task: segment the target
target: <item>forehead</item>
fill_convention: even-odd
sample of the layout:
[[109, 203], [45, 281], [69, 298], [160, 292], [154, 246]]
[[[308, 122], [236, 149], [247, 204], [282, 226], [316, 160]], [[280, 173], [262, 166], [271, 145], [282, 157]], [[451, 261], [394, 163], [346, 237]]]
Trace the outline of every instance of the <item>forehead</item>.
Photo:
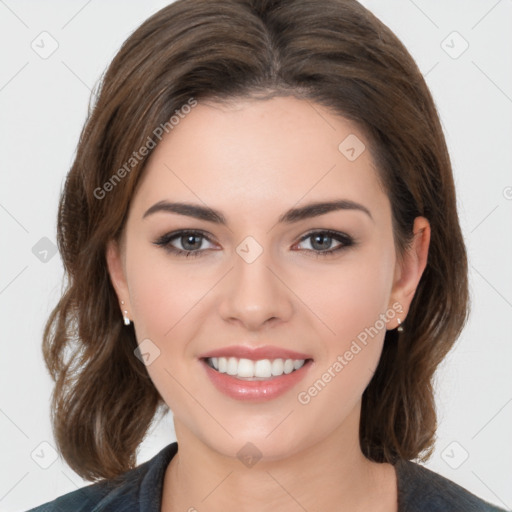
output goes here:
[[227, 212], [247, 211], [248, 205], [260, 212], [275, 206], [280, 211], [298, 202], [342, 198], [369, 202], [376, 208], [386, 208], [387, 199], [381, 187], [368, 145], [363, 134], [355, 124], [317, 104], [293, 97], [278, 97], [268, 100], [243, 100], [222, 104], [200, 102], [185, 115], [161, 141], [151, 155], [131, 206], [139, 211], [163, 199], [202, 202]]

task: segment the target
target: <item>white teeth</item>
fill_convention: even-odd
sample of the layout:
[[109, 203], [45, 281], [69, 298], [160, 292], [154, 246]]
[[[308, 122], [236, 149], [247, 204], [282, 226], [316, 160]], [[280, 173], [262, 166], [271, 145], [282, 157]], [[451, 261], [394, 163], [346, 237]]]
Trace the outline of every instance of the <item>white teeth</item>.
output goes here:
[[292, 373], [290, 372], [294, 371], [294, 361], [290, 359], [286, 359], [284, 363], [284, 373], [287, 374]]
[[216, 363], [211, 358], [210, 360], [213, 364], [215, 369], [216, 369], [221, 373], [226, 373], [227, 371], [227, 359], [225, 358], [218, 358], [218, 366], [214, 364]]
[[221, 373], [226, 373], [230, 375], [242, 378], [269, 378], [273, 376], [279, 376], [290, 373], [301, 368], [305, 364], [305, 360], [279, 359], [272, 360], [266, 359], [253, 361], [253, 360], [243, 358], [239, 359], [234, 357], [214, 357], [207, 359], [208, 364]]
[[272, 375], [275, 376], [282, 375], [284, 371], [284, 363], [282, 359], [277, 359], [272, 362]]
[[269, 378], [272, 376], [272, 368], [271, 361], [267, 359], [263, 360], [257, 360], [254, 364], [254, 376]]
[[[255, 370], [254, 366], [255, 366], [253, 362], [251, 360], [247, 359], [240, 359], [238, 362], [238, 369], [236, 373], [237, 376], [242, 377], [254, 377]], [[236, 358], [233, 358], [235, 361], [236, 362]]]
[[232, 375], [236, 375], [238, 370], [238, 361], [235, 357], [230, 357], [227, 361], [227, 374]]

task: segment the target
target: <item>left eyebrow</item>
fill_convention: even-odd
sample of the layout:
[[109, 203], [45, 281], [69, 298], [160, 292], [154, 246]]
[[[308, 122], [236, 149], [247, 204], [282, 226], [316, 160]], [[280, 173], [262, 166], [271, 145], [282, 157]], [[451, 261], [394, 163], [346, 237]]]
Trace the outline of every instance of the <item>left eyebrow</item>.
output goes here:
[[[310, 203], [304, 206], [296, 208], [292, 208], [287, 211], [279, 218], [278, 223], [284, 223], [289, 224], [298, 222], [307, 219], [323, 215], [334, 211], [343, 210], [354, 210], [363, 212], [374, 221], [369, 209], [359, 203], [345, 199], [342, 199], [334, 201]], [[150, 207], [143, 215], [143, 219], [157, 212], [164, 212], [175, 213], [222, 225], [228, 225], [225, 216], [220, 212], [214, 209], [195, 204], [178, 202], [171, 202], [162, 200]]]

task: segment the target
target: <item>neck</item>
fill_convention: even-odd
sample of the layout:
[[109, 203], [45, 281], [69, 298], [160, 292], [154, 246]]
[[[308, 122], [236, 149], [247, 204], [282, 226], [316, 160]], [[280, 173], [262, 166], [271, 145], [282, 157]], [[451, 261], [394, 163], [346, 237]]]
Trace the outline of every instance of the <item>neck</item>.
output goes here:
[[314, 510], [331, 510], [356, 512], [365, 510], [397, 512], [396, 476], [393, 466], [369, 461], [360, 450], [359, 431], [360, 404], [340, 427], [326, 438], [305, 447], [286, 458], [270, 459], [263, 457], [254, 464], [244, 464], [236, 457], [227, 456], [216, 451], [193, 435], [184, 425], [175, 420], [176, 433], [178, 442], [178, 452], [173, 458], [166, 471], [163, 490], [162, 512], [172, 512], [180, 510], [198, 510], [207, 509], [211, 512], [231, 510], [243, 510], [247, 512], [274, 511], [278, 506], [281, 511]]

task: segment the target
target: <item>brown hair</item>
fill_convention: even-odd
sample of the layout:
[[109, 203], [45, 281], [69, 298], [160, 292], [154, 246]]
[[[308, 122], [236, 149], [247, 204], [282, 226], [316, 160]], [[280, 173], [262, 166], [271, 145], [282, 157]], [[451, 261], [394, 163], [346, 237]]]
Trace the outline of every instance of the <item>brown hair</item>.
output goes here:
[[[164, 414], [168, 409], [134, 350], [137, 346], [133, 326], [123, 326], [118, 300], [108, 275], [105, 254], [107, 241], [120, 238], [129, 205], [150, 152], [113, 183], [112, 177], [155, 133], [155, 127], [162, 126], [190, 99], [221, 102], [239, 98], [292, 95], [320, 104], [358, 124], [365, 134], [391, 204], [397, 255], [401, 255], [411, 241], [413, 218], [424, 215], [432, 225], [429, 258], [405, 323], [405, 332], [387, 331], [379, 366], [363, 395], [360, 428], [361, 449], [370, 460], [393, 462], [400, 458], [425, 460], [431, 455], [437, 423], [433, 392], [434, 372], [461, 332], [468, 314], [467, 258], [457, 214], [455, 192], [449, 156], [434, 101], [415, 62], [396, 36], [370, 12], [353, 0], [178, 0], [147, 19], [125, 42], [107, 70], [79, 140], [75, 161], [66, 179], [59, 205], [57, 238], [67, 277], [66, 287], [45, 328], [43, 346], [45, 362], [55, 382], [51, 403], [53, 431], [60, 452], [73, 470], [87, 480], [114, 477], [136, 465], [136, 451], [160, 408]], [[98, 190], [111, 179], [107, 197], [99, 198]]]

